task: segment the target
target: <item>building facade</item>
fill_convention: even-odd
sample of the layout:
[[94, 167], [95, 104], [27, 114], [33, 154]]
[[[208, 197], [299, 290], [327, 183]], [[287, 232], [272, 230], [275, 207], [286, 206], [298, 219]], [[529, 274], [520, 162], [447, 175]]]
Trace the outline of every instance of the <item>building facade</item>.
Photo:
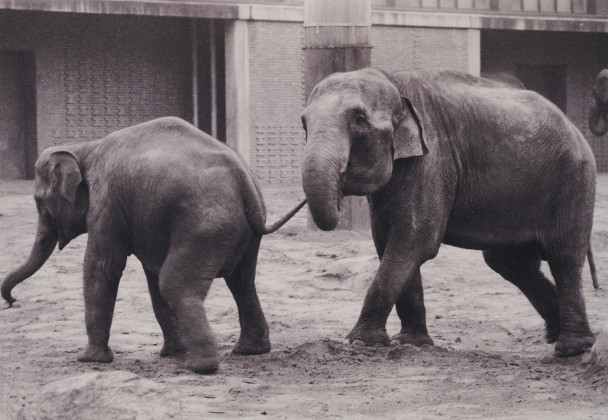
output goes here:
[[[0, 178], [9, 179], [33, 178], [33, 164], [41, 150], [55, 144], [98, 139], [113, 131], [161, 116], [174, 115], [191, 122], [237, 150], [251, 166], [263, 185], [299, 184], [300, 162], [305, 139], [299, 116], [305, 105], [303, 53], [304, 40], [303, 3], [296, 0], [239, 3], [231, 2], [136, 0], [0, 0]], [[519, 78], [530, 89], [538, 91], [557, 104], [586, 136], [595, 154], [599, 171], [608, 171], [608, 138], [593, 137], [586, 122], [594, 76], [608, 65], [608, 2], [601, 0], [373, 0], [372, 5], [372, 65], [388, 71], [419, 69], [455, 69], [483, 75], [505, 74]]]

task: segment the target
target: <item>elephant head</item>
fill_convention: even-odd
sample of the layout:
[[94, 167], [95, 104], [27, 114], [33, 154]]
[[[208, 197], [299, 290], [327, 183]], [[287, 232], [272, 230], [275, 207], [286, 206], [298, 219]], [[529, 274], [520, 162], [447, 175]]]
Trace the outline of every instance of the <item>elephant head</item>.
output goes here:
[[597, 76], [593, 91], [594, 103], [591, 108], [589, 116], [589, 127], [593, 134], [597, 136], [604, 136], [608, 130], [608, 69], [604, 69]]
[[384, 72], [369, 68], [352, 72], [333, 74], [322, 81], [313, 89], [306, 108], [302, 114], [302, 120], [307, 137], [302, 168], [303, 186], [313, 219], [321, 230], [332, 230], [337, 226], [342, 197], [348, 195], [369, 195], [384, 187], [391, 178], [394, 159], [423, 155], [427, 152], [423, 131], [418, 114], [408, 99], [401, 96], [398, 89]]
[[86, 224], [86, 216], [88, 209], [88, 192], [83, 180], [77, 157], [65, 147], [54, 147], [45, 150], [38, 159], [35, 166], [35, 191], [34, 195], [38, 212], [38, 225], [35, 241], [29, 256], [25, 263], [7, 275], [0, 288], [3, 297], [11, 306], [14, 301], [11, 295], [12, 289], [18, 284], [35, 273], [49, 258], [58, 243], [60, 251], [74, 238], [87, 231]]

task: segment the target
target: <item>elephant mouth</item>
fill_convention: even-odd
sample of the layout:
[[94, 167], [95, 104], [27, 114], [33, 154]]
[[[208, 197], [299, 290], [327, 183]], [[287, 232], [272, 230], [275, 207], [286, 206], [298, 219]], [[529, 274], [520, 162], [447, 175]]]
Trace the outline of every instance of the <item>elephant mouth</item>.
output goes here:
[[58, 249], [61, 251], [64, 247], [68, 245], [74, 237], [74, 235], [67, 234], [61, 227], [57, 226]]

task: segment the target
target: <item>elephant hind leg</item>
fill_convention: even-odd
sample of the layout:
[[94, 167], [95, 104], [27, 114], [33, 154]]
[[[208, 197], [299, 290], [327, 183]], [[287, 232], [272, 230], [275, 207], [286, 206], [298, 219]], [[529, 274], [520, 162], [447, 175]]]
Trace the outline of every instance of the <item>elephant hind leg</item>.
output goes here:
[[217, 370], [219, 366], [219, 358], [215, 338], [207, 319], [203, 304], [212, 282], [219, 272], [223, 261], [217, 261], [209, 250], [214, 248], [208, 244], [203, 245], [190, 241], [184, 241], [177, 244], [173, 244], [160, 271], [159, 280], [159, 289], [162, 297], [174, 312], [181, 344], [185, 347], [184, 362], [184, 367], [197, 373], [211, 373]]
[[390, 339], [392, 343], [397, 342], [400, 344], [411, 344], [417, 346], [426, 345], [435, 345], [428, 333], [426, 323], [426, 312], [424, 304], [423, 290], [420, 270], [418, 267], [411, 281], [401, 294], [395, 304], [396, 310], [401, 322], [401, 331]]
[[240, 337], [232, 351], [237, 354], [247, 355], [268, 353], [271, 349], [271, 344], [269, 338], [269, 330], [255, 287], [255, 279], [258, 253], [261, 239], [257, 234], [252, 240], [249, 248], [233, 272], [224, 278], [234, 298], [237, 305], [241, 330]]
[[546, 325], [546, 339], [549, 344], [557, 341], [560, 335], [560, 318], [559, 305], [556, 287], [543, 274], [540, 269], [542, 253], [540, 246], [536, 245], [528, 245], [523, 247], [505, 248], [485, 250], [483, 254], [485, 261], [490, 268], [517, 287], [529, 300], [533, 306], [545, 321]]
[[558, 257], [551, 255], [547, 255], [547, 260], [556, 284], [559, 304], [559, 312], [561, 323], [561, 331], [555, 347], [556, 355], [561, 356], [573, 356], [581, 353], [592, 347], [595, 342], [595, 335], [591, 332], [587, 318], [582, 287], [582, 271], [585, 260], [586, 248], [581, 252], [573, 252], [568, 255], [563, 254]]
[[147, 279], [148, 287], [155, 316], [162, 330], [164, 339], [164, 343], [160, 353], [161, 357], [166, 357], [178, 355], [185, 349], [179, 336], [175, 313], [161, 295], [159, 285], [159, 275], [145, 268], [144, 271]]

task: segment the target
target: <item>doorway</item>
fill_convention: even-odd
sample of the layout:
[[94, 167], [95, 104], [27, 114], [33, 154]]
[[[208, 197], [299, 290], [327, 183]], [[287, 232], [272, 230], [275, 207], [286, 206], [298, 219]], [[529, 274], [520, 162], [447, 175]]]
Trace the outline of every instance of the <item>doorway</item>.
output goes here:
[[195, 55], [197, 63], [194, 67], [197, 74], [194, 83], [197, 91], [196, 106], [194, 111], [197, 115], [195, 119], [198, 128], [222, 142], [226, 142], [225, 75], [225, 58], [224, 25], [222, 19], [214, 20], [202, 19], [195, 22], [194, 33], [196, 40], [193, 44], [197, 51]]
[[33, 52], [15, 51], [5, 51], [0, 51], [0, 179], [34, 179], [34, 165], [37, 155], [35, 100], [35, 68]]
[[526, 89], [534, 91], [542, 95], [560, 108], [566, 114], [567, 76], [567, 67], [564, 65], [539, 65], [519, 64], [516, 69], [517, 78], [525, 85]]

